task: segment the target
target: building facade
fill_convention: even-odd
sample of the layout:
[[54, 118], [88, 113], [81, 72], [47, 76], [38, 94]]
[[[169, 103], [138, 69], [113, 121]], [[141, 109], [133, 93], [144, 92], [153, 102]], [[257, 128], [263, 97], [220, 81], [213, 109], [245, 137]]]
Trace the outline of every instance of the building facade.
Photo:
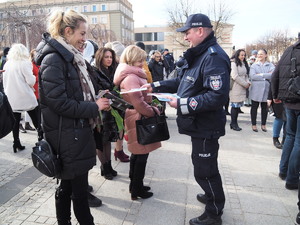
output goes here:
[[59, 9], [65, 11], [69, 9], [72, 9], [81, 13], [87, 16], [89, 27], [88, 37], [94, 40], [101, 46], [108, 42], [117, 40], [120, 41], [126, 45], [134, 43], [134, 26], [132, 6], [128, 0], [15, 0], [0, 3], [0, 43], [1, 47], [9, 46], [13, 43], [17, 42], [25, 44], [29, 49], [35, 47], [38, 40], [34, 39], [41, 39], [41, 33], [45, 32], [46, 28], [46, 17], [54, 10]]

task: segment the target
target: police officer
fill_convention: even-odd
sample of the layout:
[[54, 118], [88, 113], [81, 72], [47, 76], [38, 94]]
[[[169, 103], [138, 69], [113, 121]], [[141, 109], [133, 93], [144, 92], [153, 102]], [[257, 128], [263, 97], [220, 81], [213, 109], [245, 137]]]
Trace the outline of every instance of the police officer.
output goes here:
[[190, 47], [184, 55], [187, 63], [182, 68], [182, 75], [174, 79], [156, 82], [144, 85], [149, 91], [158, 92], [167, 92], [176, 93], [180, 98], [170, 98], [169, 106], [177, 109], [177, 123], [180, 133], [191, 136], [192, 146], [192, 162], [194, 166], [194, 175], [197, 182], [206, 193], [197, 196], [200, 201], [206, 204], [205, 211], [201, 216], [194, 218], [188, 222], [192, 225], [218, 225], [222, 224], [221, 215], [222, 215], [225, 202], [225, 198], [220, 174], [219, 173], [217, 160], [218, 156], [219, 145], [218, 141], [219, 137], [225, 135], [225, 130], [226, 116], [223, 107], [228, 98], [230, 82], [230, 62], [229, 58], [222, 48], [217, 44], [210, 20], [205, 14], [194, 14], [189, 16], [184, 27], [176, 30], [184, 33], [184, 39], [190, 43]]

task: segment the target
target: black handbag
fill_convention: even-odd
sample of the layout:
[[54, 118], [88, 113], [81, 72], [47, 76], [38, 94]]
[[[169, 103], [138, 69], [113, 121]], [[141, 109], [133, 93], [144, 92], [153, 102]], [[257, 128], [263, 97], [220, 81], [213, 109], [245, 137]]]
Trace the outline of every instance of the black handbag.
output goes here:
[[1, 91], [0, 92], [0, 139], [4, 137], [12, 131], [15, 123], [15, 120], [12, 109], [10, 105], [6, 95]]
[[166, 116], [162, 115], [158, 115], [154, 109], [155, 115], [155, 116], [147, 118], [146, 119], [143, 115], [140, 120], [136, 120], [136, 126], [137, 140], [139, 144], [144, 145], [167, 140], [170, 138], [166, 118]]
[[49, 177], [60, 178], [61, 169], [62, 169], [60, 157], [59, 152], [60, 146], [61, 132], [62, 122], [62, 118], [60, 115], [59, 128], [59, 132], [58, 145], [57, 154], [54, 153], [52, 148], [50, 144], [44, 139], [43, 139], [35, 144], [36, 146], [32, 148], [33, 150], [31, 154], [32, 159], [34, 167], [40, 171], [43, 174]]

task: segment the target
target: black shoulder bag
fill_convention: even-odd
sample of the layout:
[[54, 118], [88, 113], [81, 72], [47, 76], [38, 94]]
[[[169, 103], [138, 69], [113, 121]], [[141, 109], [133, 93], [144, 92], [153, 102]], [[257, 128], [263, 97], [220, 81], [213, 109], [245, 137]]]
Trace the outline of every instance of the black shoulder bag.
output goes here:
[[142, 115], [141, 119], [140, 120], [136, 120], [136, 126], [137, 140], [139, 144], [144, 145], [145, 145], [166, 140], [170, 139], [166, 118], [166, 116], [162, 115], [158, 115], [154, 109], [152, 108], [155, 113], [156, 114], [152, 117], [146, 118]]
[[4, 137], [12, 131], [15, 123], [15, 120], [12, 109], [6, 95], [5, 96], [4, 92], [0, 91], [0, 139]]
[[59, 125], [59, 130], [58, 145], [57, 154], [54, 153], [52, 148], [48, 142], [44, 139], [40, 140], [42, 141], [37, 142], [35, 147], [33, 147], [33, 150], [31, 154], [34, 167], [40, 171], [43, 174], [49, 177], [60, 178], [61, 169], [60, 150], [61, 131], [62, 129], [62, 116], [60, 116]]

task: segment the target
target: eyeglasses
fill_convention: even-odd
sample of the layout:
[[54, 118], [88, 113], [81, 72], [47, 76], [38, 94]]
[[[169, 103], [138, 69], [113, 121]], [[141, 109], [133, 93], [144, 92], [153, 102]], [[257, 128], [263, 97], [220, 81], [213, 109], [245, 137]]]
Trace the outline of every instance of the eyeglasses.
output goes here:
[[161, 58], [161, 56], [155, 56], [155, 58]]

